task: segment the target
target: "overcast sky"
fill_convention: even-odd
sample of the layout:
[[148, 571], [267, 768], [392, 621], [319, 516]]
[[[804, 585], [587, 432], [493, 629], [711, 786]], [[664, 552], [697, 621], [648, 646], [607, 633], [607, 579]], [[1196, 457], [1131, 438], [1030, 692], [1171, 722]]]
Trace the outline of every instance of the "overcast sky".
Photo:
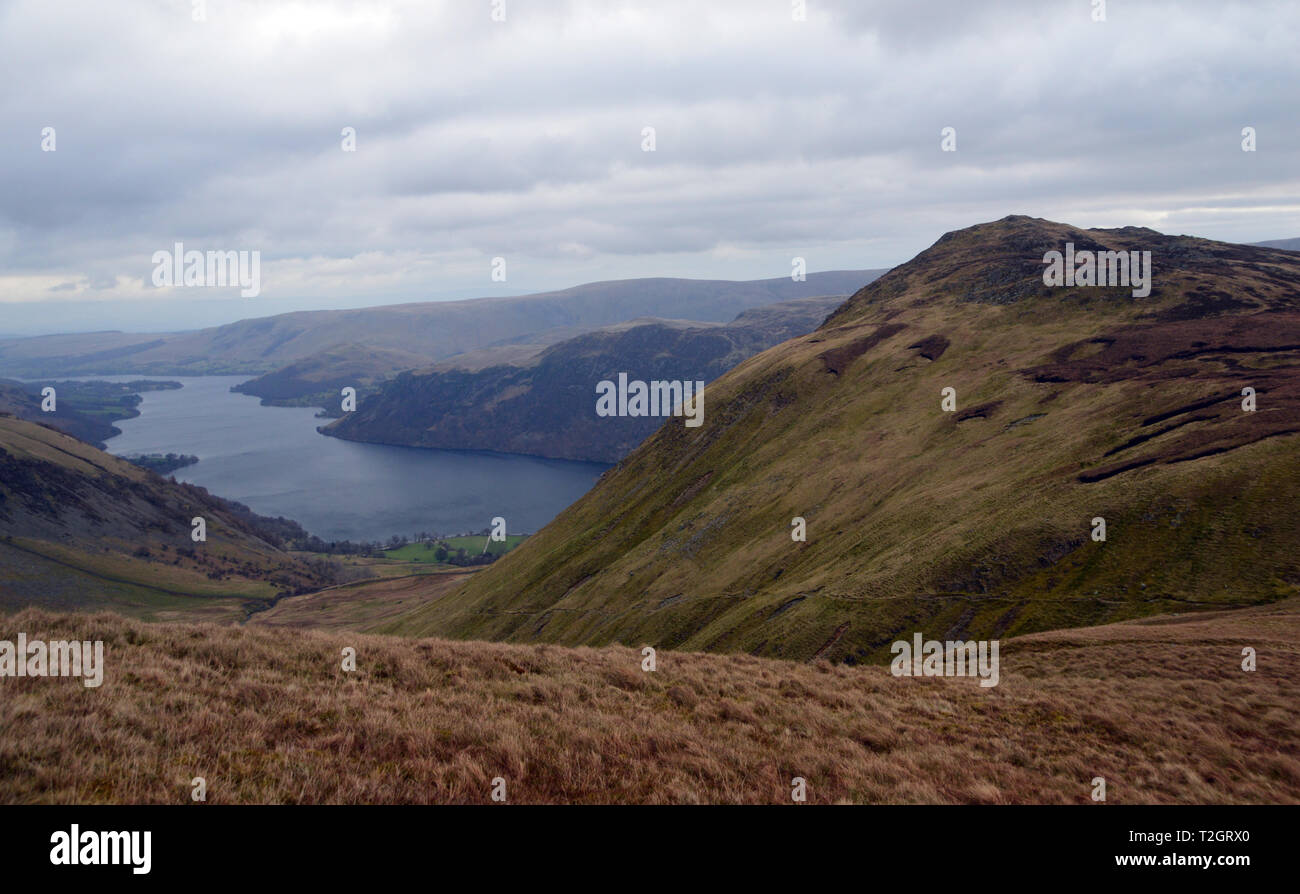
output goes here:
[[[1094, 0], [895, 2], [806, 0], [806, 21], [795, 21], [790, 0], [504, 1], [505, 22], [493, 21], [494, 0], [375, 2], [206, 0], [206, 22], [194, 21], [194, 0], [0, 0], [0, 334], [104, 328], [178, 329], [291, 310], [539, 291], [603, 279], [656, 276], [750, 279], [788, 275], [796, 255], [812, 270], [883, 267], [906, 260], [947, 231], [1018, 212], [1091, 227], [1133, 225], [1241, 242], [1300, 236], [1300, 3], [1110, 0], [1104, 22], [1093, 22]], [[188, 249], [261, 251], [261, 296], [241, 300], [235, 290], [154, 288], [152, 255], [178, 241]], [[506, 258], [506, 282], [490, 281], [492, 258]], [[942, 128], [956, 128], [957, 152], [941, 151]], [[1258, 151], [1243, 153], [1241, 131], [1255, 127]], [[342, 150], [344, 127], [356, 128], [356, 152]], [[655, 127], [655, 152], [642, 151], [645, 127]], [[55, 152], [41, 151], [46, 127], [55, 128]]]

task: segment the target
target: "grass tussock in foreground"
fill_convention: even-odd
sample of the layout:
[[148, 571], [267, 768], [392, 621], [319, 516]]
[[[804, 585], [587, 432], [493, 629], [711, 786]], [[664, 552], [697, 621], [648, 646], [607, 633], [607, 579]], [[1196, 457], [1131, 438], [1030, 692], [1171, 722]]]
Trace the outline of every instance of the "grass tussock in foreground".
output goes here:
[[[791, 777], [807, 779], [809, 802], [1014, 802], [1091, 803], [1091, 779], [1105, 776], [1109, 803], [1300, 803], [1300, 601], [1274, 605], [1039, 634], [1003, 642], [1000, 686], [981, 689], [974, 679], [895, 679], [885, 667], [794, 663], [746, 656], [659, 652], [657, 672], [642, 672], [640, 651], [401, 639], [353, 634], [140, 622], [110, 614], [52, 614], [31, 609], [0, 618], [0, 639], [104, 640], [106, 670], [98, 690], [71, 678], [0, 678], [0, 802], [190, 802], [191, 779], [205, 777], [209, 802], [346, 802], [488, 803], [492, 777], [506, 778], [510, 803], [790, 803]], [[1245, 645], [1258, 650], [1258, 671], [1240, 669]], [[358, 671], [343, 672], [340, 651], [356, 647]]]

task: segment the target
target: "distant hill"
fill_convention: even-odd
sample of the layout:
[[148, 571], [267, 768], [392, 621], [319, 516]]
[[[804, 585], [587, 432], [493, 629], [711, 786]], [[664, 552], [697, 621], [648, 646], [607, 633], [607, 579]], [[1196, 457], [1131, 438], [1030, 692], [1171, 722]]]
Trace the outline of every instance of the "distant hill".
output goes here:
[[[32, 605], [56, 609], [109, 609], [150, 619], [185, 617], [241, 618], [250, 610], [271, 605], [278, 596], [317, 588], [335, 582], [324, 564], [305, 562], [284, 552], [282, 538], [291, 523], [261, 518], [241, 506], [210, 495], [202, 488], [167, 480], [47, 426], [0, 415], [0, 612]], [[198, 544], [190, 538], [195, 516], [205, 519], [207, 540]]]
[[[464, 584], [387, 625], [384, 632], [571, 644], [618, 643], [850, 661], [887, 661], [892, 640], [919, 631], [942, 639], [992, 638], [1190, 608], [1263, 604], [1300, 591], [1300, 253], [1161, 234], [1147, 228], [1083, 229], [1038, 219], [1013, 217], [951, 233], [853, 296], [815, 332], [778, 345], [731, 370], [707, 388], [704, 426], [664, 425], [543, 530]], [[1127, 287], [1075, 288], [1045, 286], [1043, 256], [1069, 241], [1079, 250], [1151, 251], [1153, 288], [1146, 298]], [[940, 407], [943, 388], [955, 388], [955, 412]], [[1242, 390], [1255, 388], [1257, 411], [1244, 411]], [[793, 539], [795, 517], [806, 521], [806, 541]], [[1094, 540], [1095, 517], [1105, 520], [1105, 541]]]
[[40, 421], [68, 432], [90, 443], [99, 443], [112, 434], [111, 426], [101, 423], [65, 406], [58, 413], [44, 413], [41, 408], [40, 386], [34, 389], [30, 385], [20, 382], [0, 379], [0, 413], [31, 421]]
[[348, 439], [409, 446], [487, 450], [568, 459], [615, 463], [664, 423], [663, 417], [597, 417], [595, 383], [627, 373], [630, 379], [706, 382], [768, 347], [812, 330], [845, 300], [843, 295], [792, 300], [747, 311], [728, 324], [659, 320], [636, 320], [584, 334], [550, 347], [517, 365], [498, 365], [474, 372], [454, 369], [402, 373], [360, 404], [358, 410], [322, 429], [323, 433]]
[[[180, 388], [180, 383], [149, 381], [124, 383], [65, 381], [20, 382], [0, 379], [0, 411], [22, 419], [50, 425], [102, 449], [108, 439], [120, 433], [114, 422], [138, 416], [139, 392]], [[54, 409], [48, 412], [42, 409], [42, 392], [46, 386], [55, 386]]]
[[746, 282], [660, 278], [600, 282], [529, 296], [402, 304], [361, 309], [288, 313], [190, 332], [167, 334], [98, 333], [48, 336], [0, 341], [0, 375], [30, 378], [53, 375], [146, 374], [150, 375], [265, 374], [342, 344], [361, 344], [372, 350], [418, 353], [424, 366], [466, 352], [520, 343], [547, 345], [599, 327], [645, 316], [724, 322], [746, 309], [793, 298], [850, 293], [872, 277], [870, 270], [810, 273], [802, 283], [786, 277]]
[[1277, 248], [1287, 250], [1300, 251], [1300, 237], [1295, 238], [1275, 240], [1253, 243], [1256, 246]]
[[234, 386], [231, 390], [260, 397], [264, 405], [287, 406], [320, 406], [332, 415], [340, 416], [341, 388], [356, 387], [359, 399], [373, 392], [373, 386], [400, 371], [426, 365], [424, 356], [413, 352], [375, 348], [353, 343], [337, 345], [294, 362], [286, 367]]

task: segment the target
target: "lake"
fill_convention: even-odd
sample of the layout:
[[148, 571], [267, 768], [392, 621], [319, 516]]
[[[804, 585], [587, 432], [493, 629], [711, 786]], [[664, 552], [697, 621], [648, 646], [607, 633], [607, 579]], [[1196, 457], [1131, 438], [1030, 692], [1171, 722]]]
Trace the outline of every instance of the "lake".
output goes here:
[[330, 421], [316, 418], [316, 408], [263, 407], [256, 397], [229, 392], [230, 387], [249, 378], [237, 376], [187, 377], [104, 376], [95, 378], [124, 382], [149, 378], [182, 382], [183, 389], [143, 393], [138, 418], [115, 423], [123, 432], [106, 443], [113, 454], [179, 453], [199, 456], [200, 463], [173, 472], [176, 479], [203, 486], [215, 495], [241, 502], [262, 515], [289, 517], [323, 539], [384, 540], [397, 533], [409, 537], [421, 531], [447, 535], [484, 530], [496, 515], [505, 518], [508, 533], [533, 533], [590, 489], [607, 465], [471, 451], [428, 450], [351, 442], [320, 435], [315, 428]]

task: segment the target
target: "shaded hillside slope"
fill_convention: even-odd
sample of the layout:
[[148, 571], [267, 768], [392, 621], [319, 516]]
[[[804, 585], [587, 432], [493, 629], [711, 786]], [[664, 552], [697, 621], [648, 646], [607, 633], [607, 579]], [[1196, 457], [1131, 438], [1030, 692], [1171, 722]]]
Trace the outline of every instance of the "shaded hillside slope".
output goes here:
[[[152, 619], [207, 613], [215, 617], [242, 618], [248, 610], [267, 606], [282, 594], [318, 588], [333, 582], [325, 569], [296, 560], [280, 548], [277, 523], [208, 494], [204, 489], [167, 480], [48, 427], [10, 417], [0, 417], [0, 612], [32, 605], [55, 609], [109, 608]], [[205, 518], [207, 542], [192, 542], [192, 518]]]
[[[1276, 599], [1300, 590], [1300, 258], [1292, 252], [1162, 235], [1148, 229], [1084, 230], [1037, 219], [1014, 217], [952, 233], [855, 295], [815, 332], [754, 356], [707, 388], [704, 426], [665, 425], [538, 535], [466, 584], [383, 628], [390, 632], [578, 644], [626, 643], [853, 661], [883, 659], [900, 630], [976, 639], [1119, 619], [1188, 606], [1243, 605]], [[1080, 249], [1152, 250], [1155, 284], [1148, 298], [1134, 298], [1130, 288], [1049, 288], [1043, 284], [1043, 255], [1071, 241]], [[1258, 391], [1258, 411], [1242, 412], [1240, 392], [1249, 385]], [[956, 388], [957, 412], [941, 411], [941, 388]], [[795, 516], [807, 519], [807, 542], [791, 541]], [[1091, 540], [1093, 517], [1106, 519], [1107, 541]]]
[[[173, 382], [142, 381], [127, 383], [67, 381], [21, 382], [0, 379], [0, 412], [22, 419], [53, 426], [103, 450], [106, 440], [122, 432], [112, 423], [139, 416], [137, 407], [141, 400], [138, 392], [179, 388], [181, 384]], [[54, 410], [47, 412], [42, 409], [43, 389], [47, 386], [55, 387]]]
[[[791, 803], [791, 779], [805, 778], [809, 803], [1070, 803], [1100, 809], [1091, 800], [1095, 776], [1106, 778], [1108, 803], [1300, 803], [1300, 607], [1291, 599], [1279, 605], [1036, 635], [1003, 643], [1000, 685], [983, 689], [973, 679], [892, 677], [888, 669], [661, 651], [655, 672], [642, 672], [640, 651], [398, 639], [349, 633], [174, 624], [147, 625], [118, 616], [30, 612], [0, 617], [0, 639], [104, 640], [104, 683], [92, 690], [73, 678], [6, 678], [0, 706], [0, 802], [189, 804], [192, 778], [205, 777], [208, 803], [488, 803], [493, 778], [505, 778], [509, 803]], [[1240, 666], [1243, 646], [1257, 649], [1258, 670], [1247, 673]], [[340, 652], [355, 647], [357, 671], [340, 670]]]
[[600, 417], [596, 415], [596, 384], [603, 380], [615, 381], [621, 372], [631, 379], [708, 382], [753, 354], [812, 329], [845, 300], [842, 296], [799, 299], [747, 311], [727, 325], [665, 320], [631, 321], [572, 338], [551, 347], [522, 364], [496, 366], [476, 372], [453, 369], [404, 373], [381, 387], [352, 413], [322, 429], [322, 433], [353, 440], [429, 448], [490, 450], [563, 459], [611, 462], [621, 459], [665, 421], [656, 417]]
[[419, 353], [430, 363], [463, 352], [521, 341], [547, 345], [587, 330], [643, 316], [726, 322], [745, 309], [791, 298], [850, 293], [879, 271], [834, 271], [808, 274], [804, 282], [794, 282], [788, 277], [747, 282], [656, 278], [591, 283], [563, 290], [517, 297], [414, 303], [349, 310], [296, 312], [248, 320], [192, 332], [148, 335], [115, 332], [50, 336], [0, 341], [0, 374], [21, 377], [56, 375], [128, 374], [181, 375], [267, 373], [340, 344], [360, 343], [372, 348]]
[[69, 407], [65, 401], [60, 405], [56, 404], [56, 411], [47, 413], [41, 409], [40, 385], [33, 388], [30, 384], [0, 379], [0, 413], [28, 421], [38, 421], [55, 427], [91, 444], [100, 444], [115, 433], [111, 425], [83, 414]]
[[423, 355], [412, 352], [369, 347], [360, 343], [336, 345], [292, 363], [286, 367], [233, 386], [232, 391], [260, 397], [263, 405], [282, 406], [320, 406], [333, 415], [341, 415], [341, 392], [344, 387], [356, 388], [358, 401], [371, 393], [376, 385], [400, 371], [424, 365], [426, 361]]

